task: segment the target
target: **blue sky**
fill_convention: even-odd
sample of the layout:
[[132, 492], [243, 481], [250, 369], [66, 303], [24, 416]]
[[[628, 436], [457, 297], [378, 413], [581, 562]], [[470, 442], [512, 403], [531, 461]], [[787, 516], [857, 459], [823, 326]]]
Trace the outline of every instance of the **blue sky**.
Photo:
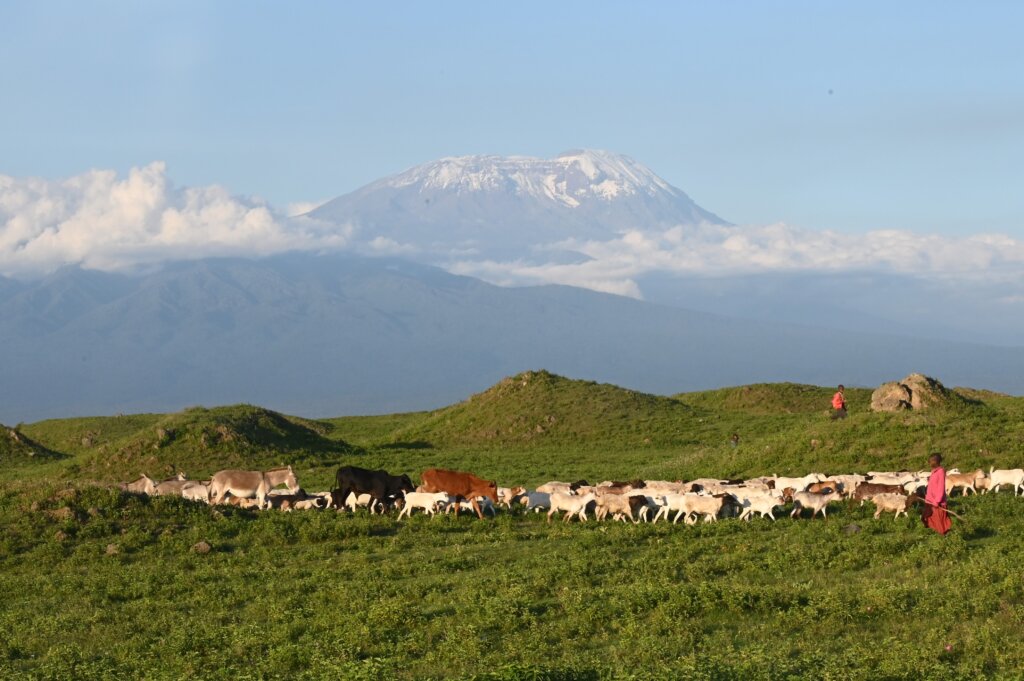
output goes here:
[[434, 3], [184, 2], [5, 2], [0, 3], [0, 174], [54, 178], [75, 175], [93, 167], [125, 171], [161, 159], [179, 185], [221, 184], [234, 193], [259, 195], [276, 204], [331, 198], [389, 173], [441, 156], [480, 153], [551, 155], [573, 147], [603, 148], [631, 155], [726, 219], [741, 223], [785, 222], [802, 227], [853, 232], [891, 228], [959, 236], [992, 231], [1024, 235], [1024, 92], [1023, 3], [782, 3], [438, 2]]

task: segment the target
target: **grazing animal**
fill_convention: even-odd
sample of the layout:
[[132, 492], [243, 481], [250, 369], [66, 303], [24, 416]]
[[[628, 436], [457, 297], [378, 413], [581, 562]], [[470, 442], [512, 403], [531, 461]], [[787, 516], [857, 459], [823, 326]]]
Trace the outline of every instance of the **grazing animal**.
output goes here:
[[231, 469], [219, 471], [212, 476], [210, 488], [212, 503], [220, 505], [227, 494], [241, 498], [257, 498], [259, 508], [263, 508], [271, 489], [284, 483], [293, 494], [300, 489], [291, 466], [268, 471], [247, 471]]
[[184, 488], [189, 481], [184, 473], [180, 472], [174, 477], [156, 483], [156, 489], [154, 494], [158, 496], [163, 495], [183, 496], [183, 492]]
[[818, 494], [828, 491], [838, 492], [838, 487], [836, 483], [828, 481], [818, 482], [808, 485], [805, 491]]
[[508, 508], [511, 508], [513, 504], [517, 503], [526, 493], [526, 488], [521, 486], [511, 488], [503, 487], [498, 487], [497, 491], [499, 499], [499, 503], [504, 505]]
[[405, 503], [398, 517], [399, 520], [404, 516], [411, 516], [411, 513], [414, 508], [422, 508], [430, 515], [435, 515], [438, 504], [445, 504], [449, 503], [450, 498], [448, 494], [444, 492], [406, 492], [404, 495]]
[[829, 492], [816, 494], [808, 492], [797, 492], [793, 494], [793, 499], [794, 507], [790, 517], [799, 517], [804, 508], [812, 510], [812, 519], [820, 512], [827, 521], [827, 504], [831, 501], [837, 500], [839, 496], [834, 490]]
[[592, 492], [581, 496], [573, 494], [567, 494], [559, 492], [555, 492], [550, 495], [550, 509], [547, 515], [547, 523], [551, 522], [552, 515], [560, 511], [565, 511], [566, 515], [563, 518], [563, 522], [567, 522], [574, 516], [578, 516], [581, 521], [587, 522], [586, 511], [588, 505], [596, 500], [596, 495]]
[[779, 489], [792, 488], [798, 492], [805, 491], [810, 484], [824, 481], [824, 475], [812, 473], [799, 478], [785, 477], [774, 476], [774, 489]]
[[528, 493], [520, 499], [520, 503], [526, 505], [526, 509], [538, 512], [541, 510], [550, 508], [550, 494], [545, 492], [536, 491]]
[[338, 508], [342, 508], [351, 493], [357, 496], [367, 493], [372, 501], [371, 509], [377, 504], [384, 505], [388, 500], [401, 497], [403, 493], [415, 491], [415, 487], [408, 475], [392, 475], [383, 470], [371, 470], [353, 466], [344, 466], [339, 468], [336, 474], [336, 487], [332, 493], [334, 505]]
[[904, 494], [905, 492], [901, 484], [897, 484], [887, 485], [868, 482], [864, 482], [857, 486], [852, 497], [854, 501], [861, 501], [860, 505], [863, 506], [864, 502], [870, 499], [877, 494], [890, 492]]
[[123, 483], [120, 486], [121, 490], [137, 494], [152, 495], [156, 494], [156, 483], [144, 474], [140, 474], [140, 477], [131, 482]]
[[749, 521], [750, 517], [755, 513], [759, 513], [762, 518], [767, 517], [774, 521], [776, 520], [773, 514], [773, 510], [777, 507], [784, 505], [782, 494], [773, 490], [770, 493], [758, 495], [751, 495], [739, 500], [743, 510], [739, 517], [740, 519]]
[[946, 494], [949, 495], [957, 488], [962, 488], [962, 493], [965, 497], [969, 490], [976, 494], [975, 481], [985, 476], [984, 472], [980, 468], [974, 471], [967, 473], [950, 473], [946, 475]]
[[999, 487], [1006, 485], [1010, 485], [1014, 491], [1014, 496], [1018, 496], [1018, 491], [1024, 491], [1024, 469], [1005, 469], [995, 470], [990, 467], [989, 478], [989, 486], [993, 492], [998, 491]]
[[859, 484], [866, 481], [866, 476], [852, 474], [850, 475], [831, 475], [826, 478], [826, 482], [831, 482], [837, 484], [837, 490], [843, 496], [847, 498], [851, 497]]
[[634, 503], [638, 503], [641, 505], [646, 502], [631, 502], [633, 498], [622, 493], [595, 494], [596, 501], [595, 516], [599, 521], [604, 519], [610, 514], [614, 517], [621, 515], [627, 518], [635, 523], [634, 512]]
[[378, 509], [382, 515], [385, 509], [383, 502], [375, 501], [369, 493], [357, 494], [353, 492], [348, 495], [345, 502], [345, 507], [349, 508], [354, 513], [358, 507], [365, 507], [369, 509], [371, 516]]
[[715, 522], [720, 511], [726, 499], [731, 495], [723, 494], [710, 496], [693, 493], [685, 493], [681, 494], [664, 494], [664, 502], [654, 519], [655, 524], [662, 516], [667, 520], [670, 512], [677, 511], [672, 521], [675, 525], [681, 517], [689, 524], [692, 516], [703, 515], [706, 522]]
[[[471, 501], [455, 499], [449, 502], [445, 513], [449, 513], [453, 511], [465, 511], [472, 512], [473, 509]], [[475, 499], [486, 514], [489, 513], [492, 517], [496, 516], [496, 509], [493, 503], [486, 497], [482, 496]]]
[[907, 510], [912, 501], [918, 498], [916, 495], [905, 496], [901, 494], [889, 492], [875, 495], [871, 500], [876, 505], [876, 510], [873, 517], [878, 520], [884, 511], [895, 511], [894, 519], [899, 517], [901, 513], [906, 516], [908, 515]]
[[[485, 516], [477, 500], [479, 496], [487, 497], [494, 503], [498, 502], [497, 486], [496, 482], [482, 479], [470, 473], [434, 468], [423, 472], [421, 476], [422, 486], [429, 492], [445, 492], [451, 497], [461, 497], [470, 501], [473, 509], [481, 520]], [[458, 507], [455, 514], [458, 516]]]
[[181, 494], [183, 498], [195, 501], [201, 501], [207, 503], [210, 501], [210, 482], [189, 481], [181, 488]]

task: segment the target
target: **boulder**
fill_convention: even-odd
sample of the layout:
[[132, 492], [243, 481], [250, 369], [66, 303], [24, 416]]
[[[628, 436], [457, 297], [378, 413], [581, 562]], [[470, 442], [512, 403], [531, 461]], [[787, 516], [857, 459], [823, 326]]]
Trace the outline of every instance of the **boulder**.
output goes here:
[[912, 373], [902, 380], [883, 384], [873, 392], [871, 400], [871, 410], [878, 412], [892, 412], [904, 410], [925, 410], [932, 407], [944, 406], [956, 401], [956, 397], [938, 380], [919, 373]]

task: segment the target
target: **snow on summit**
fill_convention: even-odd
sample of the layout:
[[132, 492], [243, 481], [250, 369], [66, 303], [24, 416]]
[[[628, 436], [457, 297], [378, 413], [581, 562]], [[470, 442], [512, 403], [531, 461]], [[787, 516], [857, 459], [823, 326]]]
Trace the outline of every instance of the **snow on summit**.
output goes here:
[[372, 250], [388, 249], [437, 255], [468, 250], [485, 257], [528, 257], [539, 249], [571, 239], [607, 239], [631, 230], [663, 229], [684, 225], [729, 224], [696, 204], [683, 192], [631, 157], [602, 150], [571, 150], [550, 158], [486, 155], [444, 157], [379, 180], [329, 202], [309, 213], [312, 218], [342, 226]]
[[529, 194], [550, 199], [571, 207], [580, 206], [580, 201], [592, 197], [608, 200], [621, 196], [645, 193], [653, 195], [659, 192], [678, 192], [650, 170], [626, 156], [598, 150], [572, 150], [550, 159], [522, 156], [472, 156], [448, 157], [413, 168], [391, 178], [386, 182], [396, 188], [417, 185], [424, 188], [464, 191], [512, 191], [519, 194]]

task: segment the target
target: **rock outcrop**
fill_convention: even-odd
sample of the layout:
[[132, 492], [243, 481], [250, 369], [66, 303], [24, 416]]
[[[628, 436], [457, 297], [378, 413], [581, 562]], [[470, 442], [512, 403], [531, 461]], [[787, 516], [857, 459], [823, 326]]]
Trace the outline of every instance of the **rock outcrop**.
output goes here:
[[945, 406], [960, 400], [938, 380], [918, 373], [914, 373], [901, 380], [883, 384], [872, 393], [871, 410], [877, 412], [892, 412], [906, 410], [920, 411], [935, 407]]

